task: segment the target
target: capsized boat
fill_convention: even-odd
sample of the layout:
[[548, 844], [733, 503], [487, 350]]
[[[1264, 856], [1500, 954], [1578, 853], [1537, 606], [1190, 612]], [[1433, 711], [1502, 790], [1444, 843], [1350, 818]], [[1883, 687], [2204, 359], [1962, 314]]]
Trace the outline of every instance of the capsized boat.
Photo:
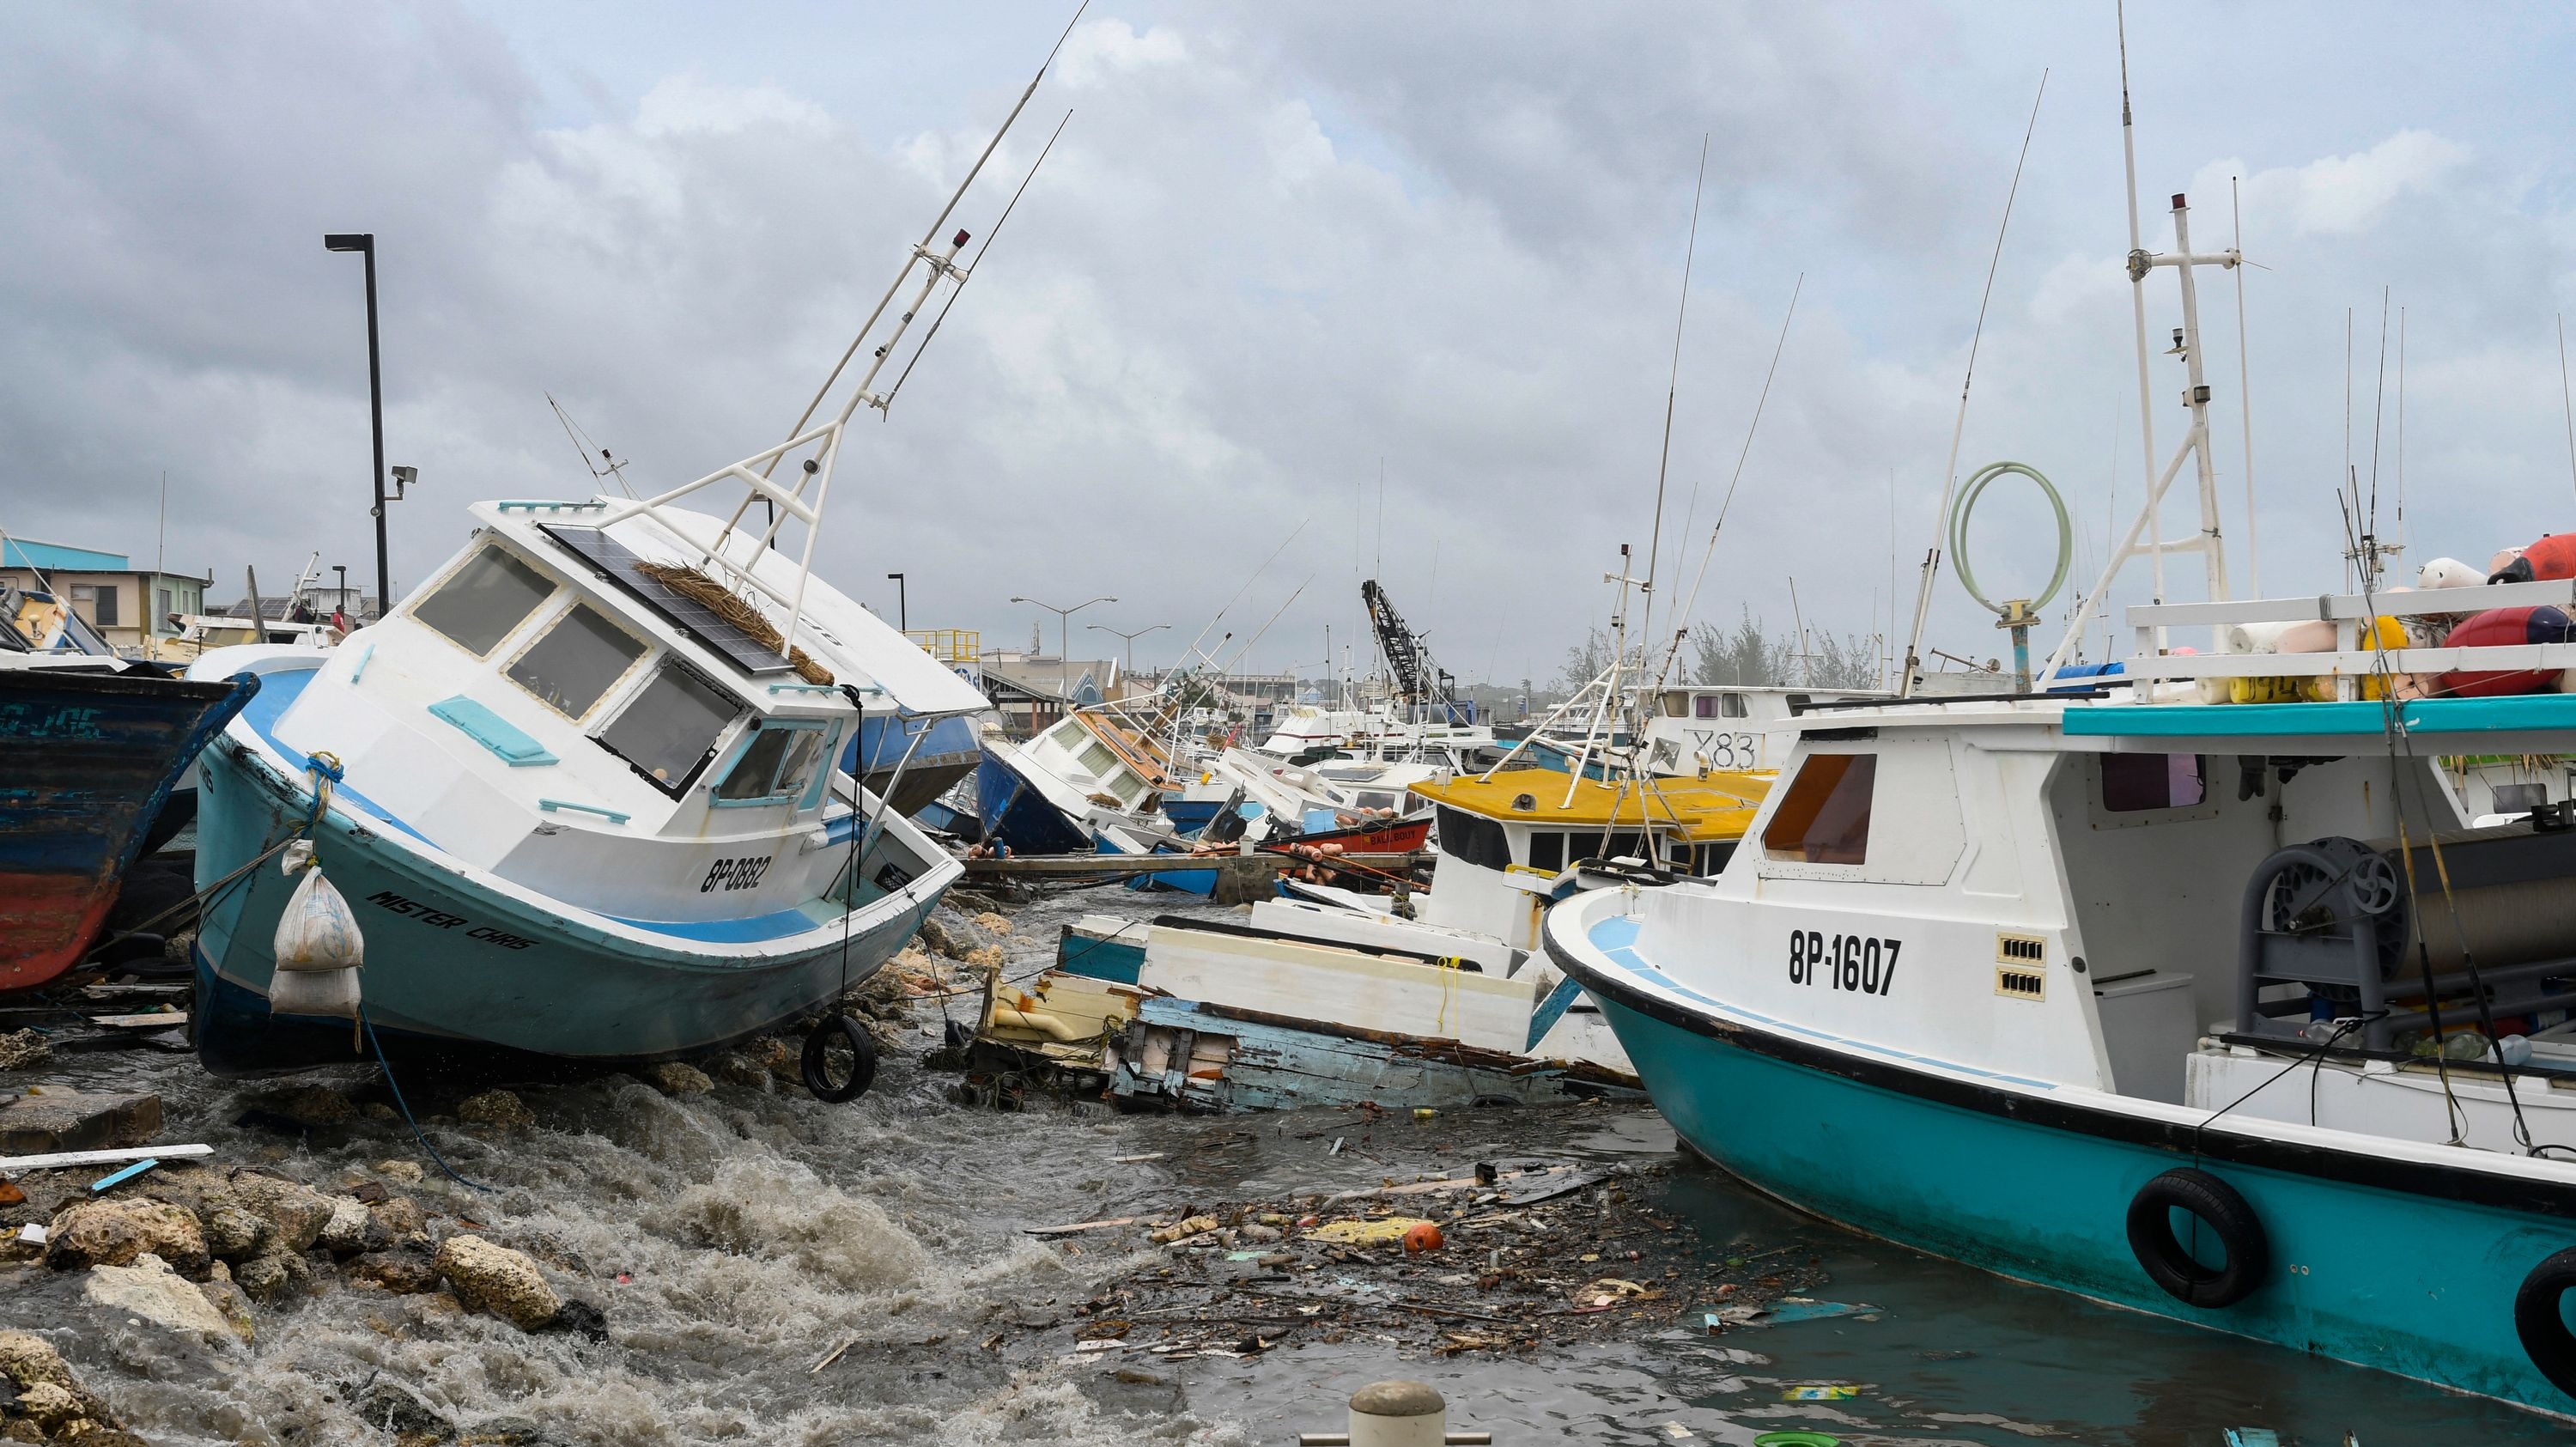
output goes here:
[[[1541, 1104], [1634, 1089], [1635, 1076], [1617, 1040], [1572, 980], [1534, 955], [1540, 913], [1549, 899], [1573, 891], [1585, 866], [1661, 877], [1661, 864], [1692, 871], [1722, 866], [1768, 782], [1757, 775], [1610, 786], [1531, 769], [1414, 786], [1439, 816], [1432, 890], [1389, 899], [1315, 884], [1286, 886], [1300, 897], [1259, 901], [1242, 921], [1165, 915], [1148, 923], [1093, 915], [1065, 928], [1055, 972], [998, 993], [985, 1023], [1014, 1045], [1029, 1031], [1059, 1030], [1047, 1051], [1060, 1065], [1085, 1052], [1109, 1097], [1129, 1106], [1211, 1110], [1372, 1101], [1385, 1107], [1450, 1105], [1495, 1099]], [[1076, 997], [1086, 1009], [1107, 999], [1127, 1001], [1115, 1023], [1064, 1035]]]

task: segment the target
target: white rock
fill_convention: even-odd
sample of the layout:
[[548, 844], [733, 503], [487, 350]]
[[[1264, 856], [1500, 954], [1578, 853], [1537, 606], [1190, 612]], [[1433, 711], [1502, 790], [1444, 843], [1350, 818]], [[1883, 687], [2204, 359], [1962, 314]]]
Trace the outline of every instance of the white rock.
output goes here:
[[316, 1238], [318, 1244], [338, 1255], [354, 1254], [364, 1249], [370, 1219], [367, 1204], [354, 1196], [330, 1197], [331, 1215]]
[[198, 1333], [212, 1344], [236, 1340], [235, 1328], [196, 1285], [177, 1275], [158, 1255], [144, 1252], [130, 1267], [93, 1266], [84, 1285], [84, 1296], [94, 1304], [147, 1320], [171, 1330]]

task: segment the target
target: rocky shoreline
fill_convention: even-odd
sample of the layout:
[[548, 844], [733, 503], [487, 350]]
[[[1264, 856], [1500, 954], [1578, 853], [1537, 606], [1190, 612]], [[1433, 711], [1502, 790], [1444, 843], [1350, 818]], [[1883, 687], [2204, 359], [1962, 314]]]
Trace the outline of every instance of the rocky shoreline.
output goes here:
[[[101, 1191], [94, 1184], [116, 1168], [91, 1165], [29, 1170], [0, 1184], [0, 1295], [34, 1283], [22, 1273], [79, 1273], [85, 1303], [220, 1351], [253, 1343], [310, 1299], [335, 1291], [383, 1293], [397, 1332], [469, 1315], [489, 1316], [523, 1332], [608, 1341], [612, 1325], [588, 1265], [542, 1234], [477, 1221], [473, 1193], [422, 1161], [382, 1076], [350, 1083], [294, 1083], [246, 1092], [234, 1124], [272, 1139], [249, 1164], [170, 1159]], [[980, 994], [987, 974], [1001, 968], [1011, 923], [982, 900], [981, 911], [935, 913], [897, 959], [836, 1002], [887, 1050], [911, 1049], [914, 1012], [921, 1002]], [[0, 1332], [0, 1440], [105, 1447], [143, 1443], [41, 1334]], [[158, 1097], [81, 1095], [44, 1080], [57, 1058], [42, 1031], [0, 1034], [0, 1103], [41, 1130], [92, 1130], [40, 1143], [61, 1148], [140, 1144], [162, 1133]], [[673, 1099], [707, 1095], [721, 1084], [774, 1093], [801, 1092], [800, 1029], [790, 1028], [696, 1062], [664, 1061], [628, 1072]], [[357, 1389], [349, 1407], [408, 1447], [442, 1443], [537, 1444], [545, 1435], [524, 1420], [456, 1423], [398, 1382], [381, 1377]], [[422, 1126], [504, 1142], [539, 1124], [525, 1097], [509, 1088], [483, 1088], [442, 1100], [430, 1086]], [[298, 1170], [312, 1155], [287, 1144], [375, 1132], [401, 1151], [364, 1168], [322, 1174]]]

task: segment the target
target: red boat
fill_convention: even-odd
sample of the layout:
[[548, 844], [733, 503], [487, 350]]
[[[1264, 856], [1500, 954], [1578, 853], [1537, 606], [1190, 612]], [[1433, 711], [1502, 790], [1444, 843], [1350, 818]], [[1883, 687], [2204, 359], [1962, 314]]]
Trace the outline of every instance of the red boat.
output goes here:
[[249, 675], [226, 682], [188, 682], [107, 658], [66, 661], [14, 650], [0, 656], [0, 991], [27, 989], [48, 982], [86, 955], [119, 895], [123, 880], [180, 777], [204, 744], [232, 718], [259, 686]]

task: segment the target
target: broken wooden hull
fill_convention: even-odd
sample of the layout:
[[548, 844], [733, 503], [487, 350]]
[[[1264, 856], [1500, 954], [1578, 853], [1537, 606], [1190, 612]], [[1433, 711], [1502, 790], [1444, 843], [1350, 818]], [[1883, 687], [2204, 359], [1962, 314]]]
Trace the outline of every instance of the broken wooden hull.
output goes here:
[[1111, 1098], [1126, 1108], [1218, 1112], [1371, 1104], [1390, 1109], [1565, 1103], [1589, 1099], [1644, 1100], [1643, 1090], [1600, 1067], [1538, 1060], [1441, 1040], [1396, 1036], [1165, 997], [1147, 998], [1108, 1060]]
[[1633, 1074], [1581, 1054], [1581, 1030], [1563, 1019], [1572, 986], [1551, 976], [1514, 979], [1386, 950], [1292, 939], [1213, 921], [1167, 916], [1148, 923], [1093, 915], [1063, 928], [1056, 969], [1028, 987], [1001, 990], [986, 1012], [984, 1038], [1041, 1053], [1058, 1066], [1077, 1066], [1105, 1078], [1107, 1098], [1129, 1109], [1233, 1111], [1367, 1103], [1390, 1109], [1643, 1098]]
[[61, 973], [86, 953], [116, 900], [124, 877], [188, 764], [259, 688], [253, 676], [196, 683], [149, 674], [23, 666], [0, 670], [0, 757], [9, 761], [0, 781], [0, 991], [38, 987]]

